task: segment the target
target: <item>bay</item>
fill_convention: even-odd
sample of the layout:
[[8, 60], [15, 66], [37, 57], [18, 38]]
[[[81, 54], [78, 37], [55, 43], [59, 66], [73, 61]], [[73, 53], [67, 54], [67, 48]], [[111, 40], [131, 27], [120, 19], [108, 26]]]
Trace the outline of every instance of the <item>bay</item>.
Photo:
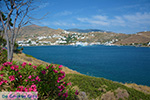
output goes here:
[[121, 82], [124, 83], [133, 83], [150, 86], [150, 48], [146, 47], [142, 47], [124, 46], [112, 46], [96, 45], [94, 46], [77, 47], [73, 46], [42, 46], [24, 47], [24, 48], [23, 52], [30, 55], [34, 56], [34, 57], [47, 62], [52, 63], [60, 64], [66, 66], [71, 69], [90, 76], [101, 77], [115, 81]]

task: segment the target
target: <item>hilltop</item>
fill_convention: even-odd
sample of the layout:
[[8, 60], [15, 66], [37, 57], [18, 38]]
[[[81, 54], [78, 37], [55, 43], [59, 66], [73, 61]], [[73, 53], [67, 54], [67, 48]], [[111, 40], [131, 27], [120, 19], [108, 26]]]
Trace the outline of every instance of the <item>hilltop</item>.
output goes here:
[[109, 45], [125, 45], [144, 46], [149, 46], [150, 44], [150, 33], [149, 31], [145, 32], [141, 32], [134, 34], [127, 34], [110, 32], [96, 29], [84, 29], [86, 30], [78, 29], [70, 29], [66, 30], [58, 29], [53, 29], [45, 26], [43, 27], [35, 25], [30, 25], [21, 28], [21, 34], [18, 36], [17, 40], [20, 45], [23, 44], [23, 46], [36, 45], [73, 45], [78, 45], [76, 44], [86, 45], [100, 44]]

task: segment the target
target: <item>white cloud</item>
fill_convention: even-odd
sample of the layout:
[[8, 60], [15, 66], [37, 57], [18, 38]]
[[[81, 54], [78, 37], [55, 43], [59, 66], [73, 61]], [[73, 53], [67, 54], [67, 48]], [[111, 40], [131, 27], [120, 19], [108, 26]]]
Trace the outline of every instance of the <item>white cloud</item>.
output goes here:
[[43, 3], [38, 7], [40, 8], [44, 8], [48, 6], [50, 4], [48, 3]]
[[104, 21], [105, 20], [106, 21], [108, 17], [107, 16], [97, 15], [92, 17], [95, 19], [103, 20]]
[[106, 24], [106, 26], [110, 24], [109, 23], [107, 20], [107, 16], [97, 15], [96, 16], [92, 16], [92, 18], [77, 18], [78, 21], [79, 19], [79, 21], [88, 23], [93, 24], [101, 25], [105, 26]]
[[124, 15], [123, 18], [124, 18], [130, 22], [136, 23], [139, 24], [150, 24], [150, 13], [142, 13], [144, 14], [140, 13], [137, 13], [133, 15]]
[[71, 15], [73, 13], [69, 11], [64, 11], [62, 12], [57, 13], [53, 16], [64, 16]]
[[53, 22], [53, 25], [60, 26], [76, 26], [76, 24], [75, 23], [71, 23], [60, 21], [56, 22]]
[[131, 14], [119, 16], [115, 16], [111, 17], [107, 16], [99, 15], [92, 16], [88, 18], [87, 17], [81, 18], [77, 18], [77, 20], [83, 23], [87, 23], [95, 25], [104, 26], [113, 26], [111, 25], [116, 26], [121, 26], [134, 27], [138, 27], [142, 25], [149, 25], [150, 27], [150, 13], [144, 12], [146, 13], [138, 13], [140, 12], [132, 14]]

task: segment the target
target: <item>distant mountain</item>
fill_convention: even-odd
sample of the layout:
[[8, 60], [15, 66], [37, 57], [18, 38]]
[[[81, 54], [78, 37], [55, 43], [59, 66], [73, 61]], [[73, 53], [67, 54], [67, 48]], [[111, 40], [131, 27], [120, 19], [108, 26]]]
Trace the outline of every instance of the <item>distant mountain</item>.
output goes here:
[[66, 31], [75, 32], [83, 33], [96, 32], [106, 32], [104, 30], [94, 29], [80, 29], [75, 28], [71, 29], [66, 29]]

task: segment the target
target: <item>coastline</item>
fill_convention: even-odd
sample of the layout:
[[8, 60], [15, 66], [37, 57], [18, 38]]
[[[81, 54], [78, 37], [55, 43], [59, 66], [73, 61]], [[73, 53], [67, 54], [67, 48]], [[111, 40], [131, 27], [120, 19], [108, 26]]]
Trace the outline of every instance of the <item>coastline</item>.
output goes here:
[[[21, 53], [23, 54], [15, 54], [14, 52], [14, 56], [13, 61], [16, 61], [21, 63], [25, 62], [30, 63], [37, 65], [49, 65], [50, 63], [43, 61], [33, 57], [29, 57], [25, 55], [27, 54]], [[135, 83], [124, 83], [113, 81], [111, 82], [118, 83], [119, 83], [127, 87], [136, 89], [137, 90], [143, 92], [147, 94], [150, 94], [150, 87], [145, 85], [138, 85]], [[63, 66], [62, 69], [66, 74], [76, 74], [85, 76], [89, 76], [87, 75], [85, 75], [73, 70], [68, 68], [69, 67]], [[95, 78], [99, 78], [101, 77], [97, 77]], [[58, 64], [53, 64], [56, 65]], [[108, 80], [110, 79], [105, 79]]]
[[[16, 61], [21, 63], [25, 62], [38, 65], [49, 65], [50, 63], [43, 61], [33, 57], [29, 57], [25, 55], [27, 54], [21, 53], [23, 54], [18, 54], [14, 53], [13, 61]], [[82, 74], [76, 71], [72, 70], [65, 66], [62, 67], [62, 68], [63, 72], [64, 70], [66, 74], [71, 74], [69, 73], [78, 74]], [[55, 64], [54, 63], [54, 65], [55, 65]]]
[[[141, 47], [150, 48], [150, 46], [143, 46], [129, 45], [121, 45], [115, 44], [111, 45], [99, 44], [97, 45], [93, 45], [81, 46], [81, 47], [94, 46], [118, 46], [118, 47], [122, 46], [126, 46], [129, 47], [127, 46], [132, 47]], [[43, 46], [41, 47], [48, 46], [75, 46], [77, 45], [73, 45], [67, 44], [69, 45], [37, 45], [23, 46], [19, 46], [19, 48], [24, 47], [34, 47]]]

